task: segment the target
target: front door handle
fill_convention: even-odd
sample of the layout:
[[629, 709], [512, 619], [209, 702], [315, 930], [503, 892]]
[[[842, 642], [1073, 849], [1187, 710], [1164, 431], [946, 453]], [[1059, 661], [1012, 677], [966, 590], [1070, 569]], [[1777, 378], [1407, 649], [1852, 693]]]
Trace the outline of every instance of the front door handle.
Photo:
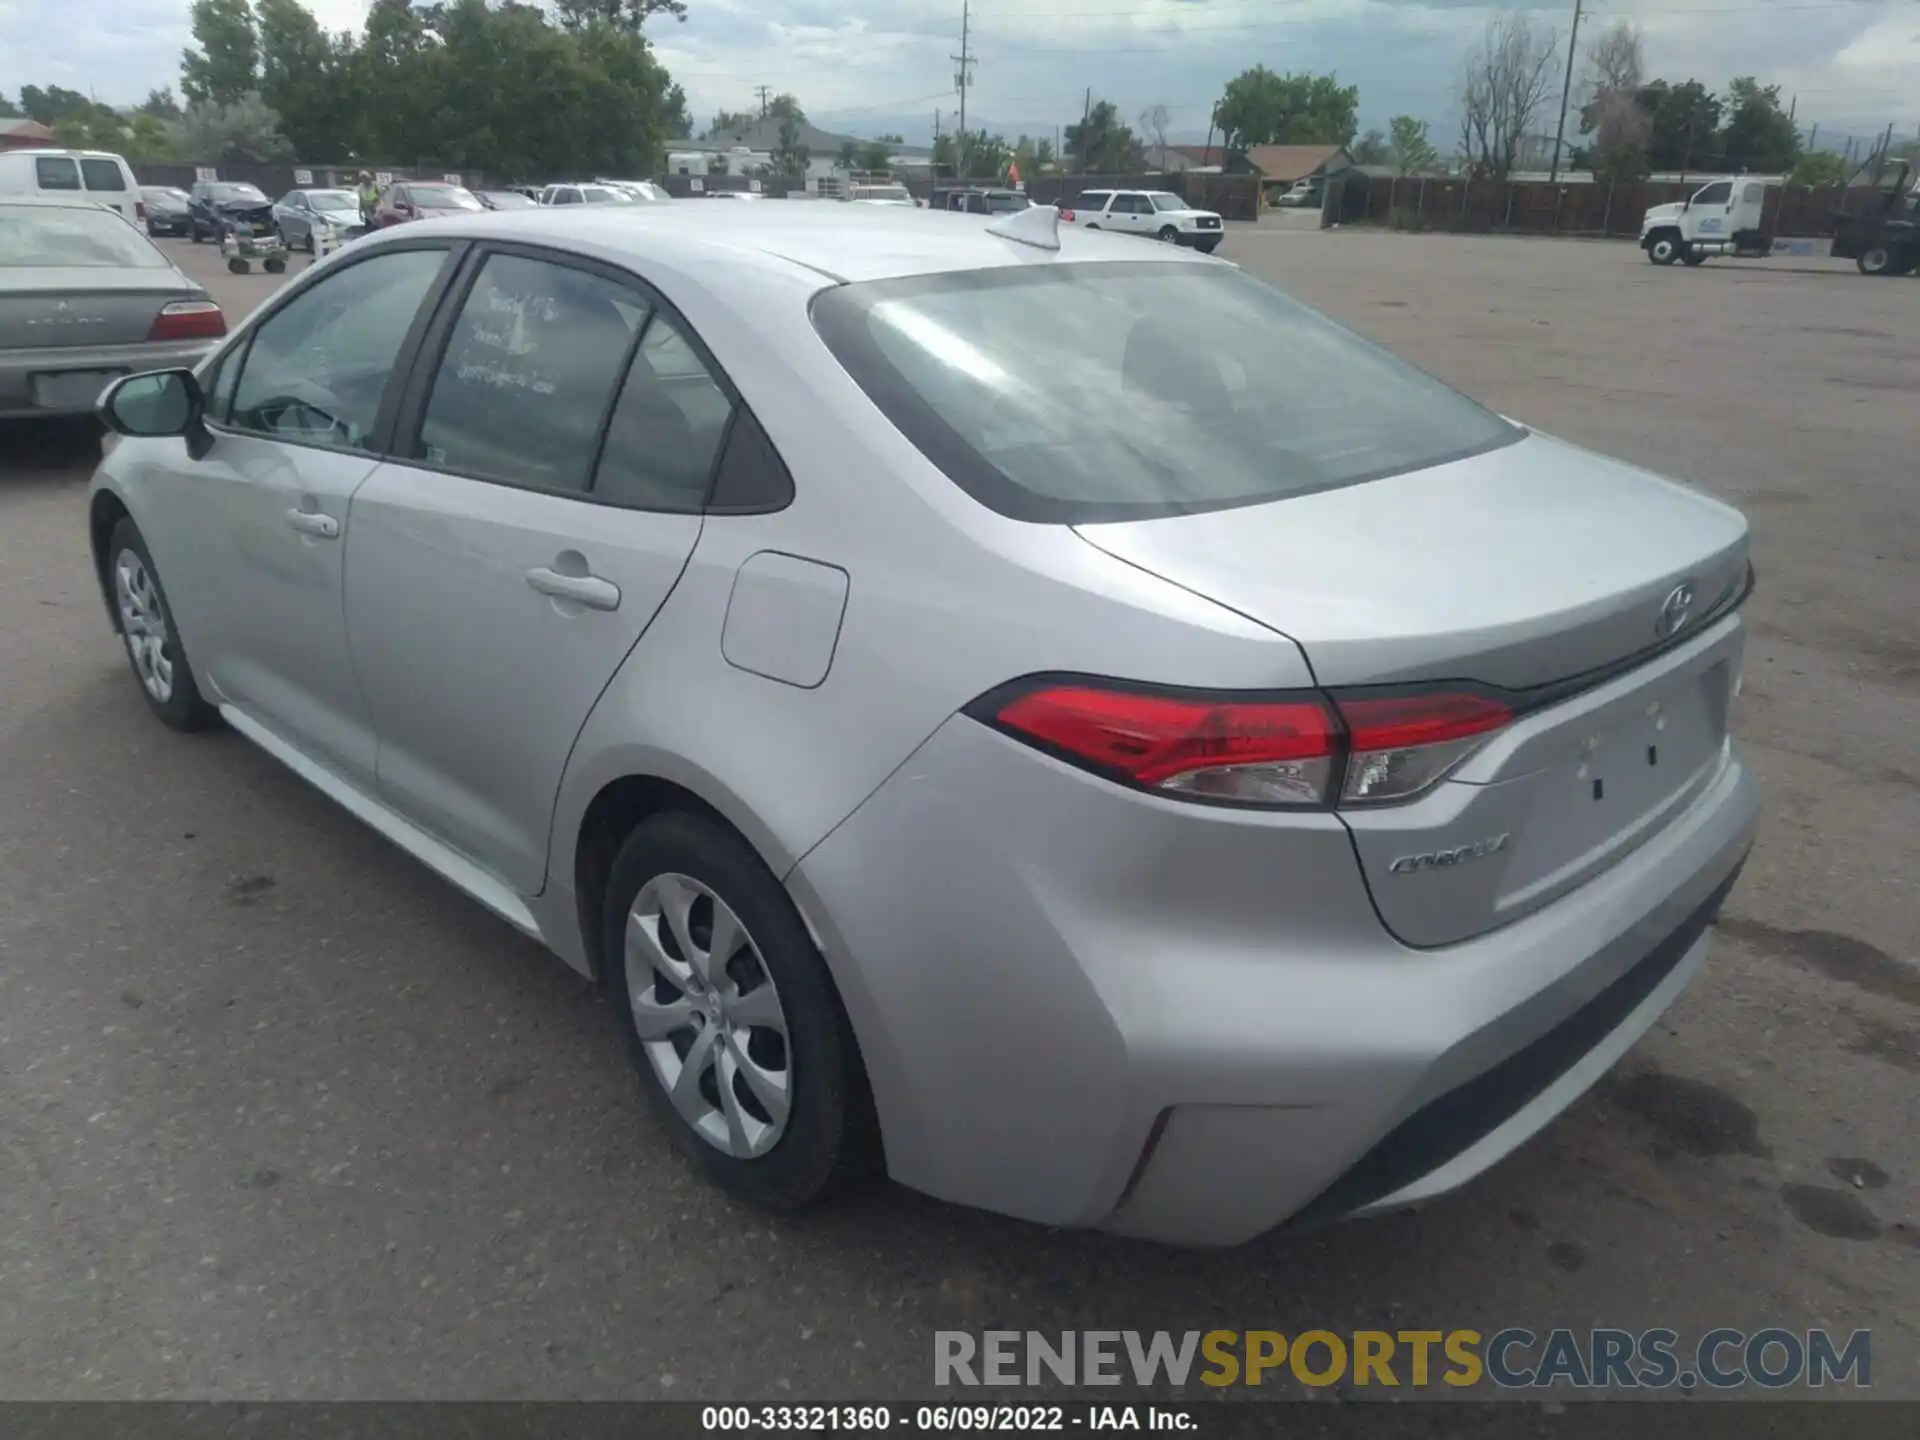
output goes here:
[[296, 509], [286, 511], [287, 521], [293, 529], [305, 535], [329, 539], [337, 538], [340, 532], [339, 521], [327, 514]]
[[537, 567], [527, 573], [527, 584], [536, 591], [553, 598], [569, 600], [594, 610], [613, 611], [619, 606], [622, 595], [617, 585], [593, 575], [580, 576], [564, 575], [546, 567]]

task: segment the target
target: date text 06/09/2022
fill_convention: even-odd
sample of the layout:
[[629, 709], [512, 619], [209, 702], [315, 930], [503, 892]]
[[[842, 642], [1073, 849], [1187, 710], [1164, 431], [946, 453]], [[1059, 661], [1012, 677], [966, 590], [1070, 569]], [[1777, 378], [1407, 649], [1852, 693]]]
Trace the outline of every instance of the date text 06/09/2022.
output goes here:
[[999, 1405], [936, 1403], [912, 1405], [865, 1404], [853, 1405], [705, 1406], [701, 1413], [701, 1429], [711, 1432], [847, 1431], [876, 1432], [898, 1429], [910, 1432], [1055, 1432], [1122, 1430], [1192, 1432], [1198, 1428], [1194, 1416], [1181, 1408], [1141, 1404]]

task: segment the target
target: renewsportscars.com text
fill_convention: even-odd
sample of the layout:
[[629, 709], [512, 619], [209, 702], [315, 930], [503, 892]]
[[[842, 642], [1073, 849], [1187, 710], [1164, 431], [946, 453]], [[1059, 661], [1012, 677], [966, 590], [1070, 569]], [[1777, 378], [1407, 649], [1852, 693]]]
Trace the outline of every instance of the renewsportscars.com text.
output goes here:
[[1514, 1326], [1486, 1335], [1474, 1330], [1309, 1330], [1290, 1335], [1271, 1330], [1157, 1331], [939, 1331], [934, 1336], [934, 1381], [941, 1386], [1231, 1386], [1290, 1384], [1318, 1388], [1340, 1384], [1377, 1388], [1474, 1387], [1485, 1381], [1508, 1391], [1556, 1387], [1620, 1389], [1871, 1386], [1871, 1333], [1856, 1329], [1842, 1339], [1823, 1329], [1709, 1330], [1689, 1345], [1672, 1329], [1554, 1329], [1541, 1333]]

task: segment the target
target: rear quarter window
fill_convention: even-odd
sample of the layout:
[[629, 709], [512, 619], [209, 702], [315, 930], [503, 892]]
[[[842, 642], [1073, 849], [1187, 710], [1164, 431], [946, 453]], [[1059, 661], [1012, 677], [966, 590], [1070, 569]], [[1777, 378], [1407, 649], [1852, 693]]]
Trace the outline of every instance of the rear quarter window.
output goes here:
[[1151, 518], [1268, 502], [1443, 464], [1512, 442], [1524, 433], [1460, 394], [1235, 268], [1179, 262], [1061, 264], [952, 273], [843, 286], [822, 292], [812, 304], [815, 328], [849, 374], [931, 462], [976, 500], [1014, 519], [1070, 524]]

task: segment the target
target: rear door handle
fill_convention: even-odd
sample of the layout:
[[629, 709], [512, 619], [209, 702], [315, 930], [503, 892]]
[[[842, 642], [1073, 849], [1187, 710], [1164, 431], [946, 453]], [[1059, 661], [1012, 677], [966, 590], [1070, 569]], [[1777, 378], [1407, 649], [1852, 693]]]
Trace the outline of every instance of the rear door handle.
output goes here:
[[305, 535], [330, 539], [337, 538], [340, 532], [339, 521], [327, 514], [296, 509], [286, 511], [287, 521], [293, 529]]
[[527, 573], [527, 584], [536, 591], [553, 598], [569, 600], [594, 610], [613, 611], [619, 606], [622, 595], [617, 585], [593, 575], [581, 576], [564, 575], [546, 567], [537, 567]]

